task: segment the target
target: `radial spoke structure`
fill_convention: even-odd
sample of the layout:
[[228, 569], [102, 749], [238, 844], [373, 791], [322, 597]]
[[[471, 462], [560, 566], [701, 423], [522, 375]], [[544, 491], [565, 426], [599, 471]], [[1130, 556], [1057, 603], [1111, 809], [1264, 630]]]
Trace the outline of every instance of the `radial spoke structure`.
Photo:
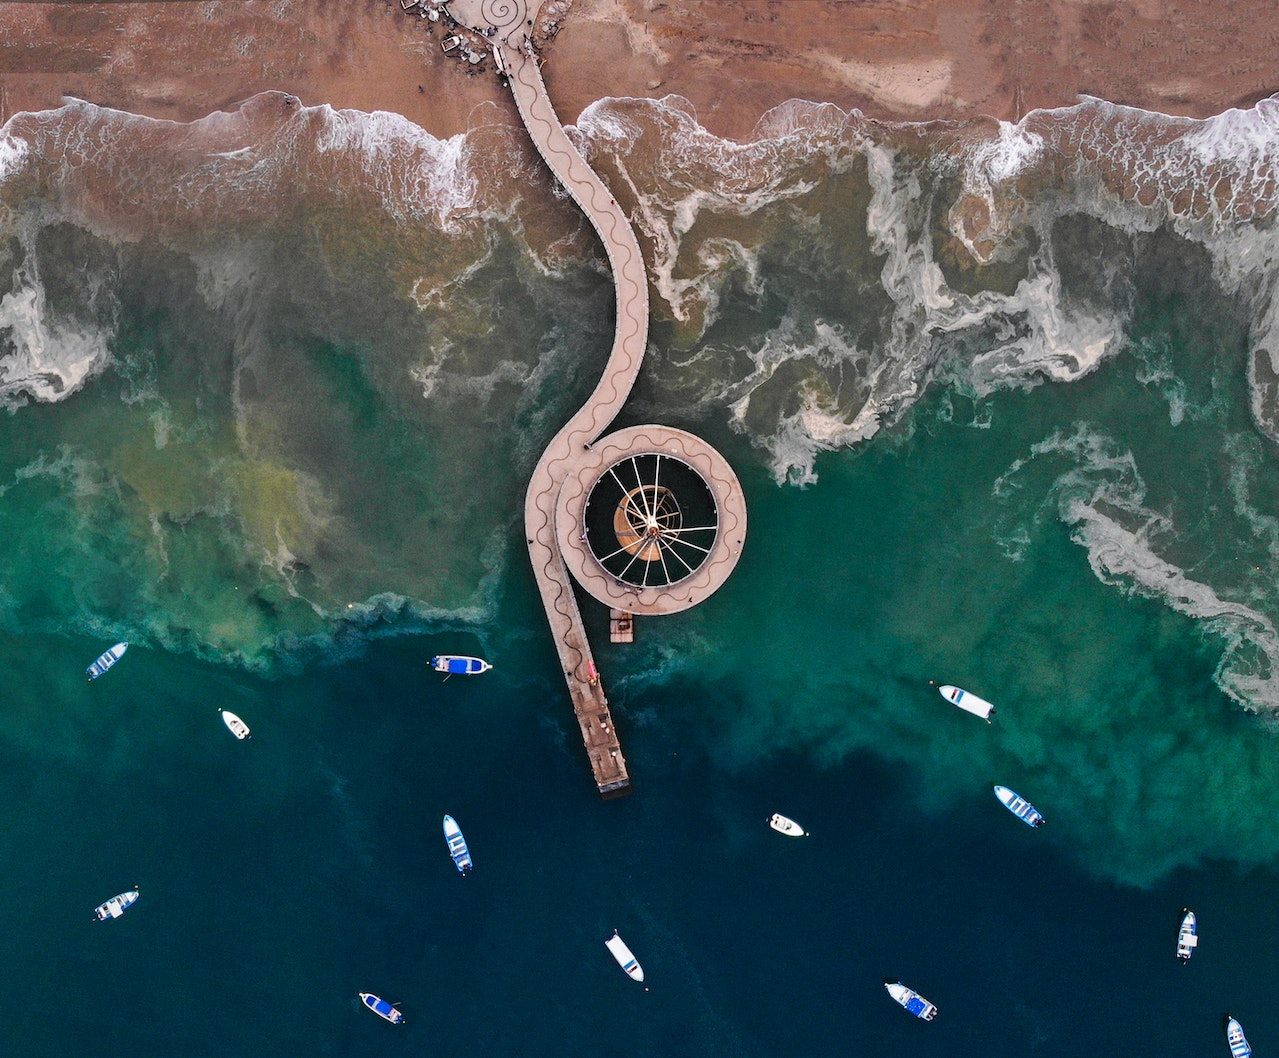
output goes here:
[[586, 543], [596, 562], [619, 583], [641, 589], [675, 584], [693, 574], [711, 553], [720, 527], [719, 514], [712, 492], [700, 475], [688, 463], [660, 451], [629, 455], [612, 466], [599, 478], [586, 503]]

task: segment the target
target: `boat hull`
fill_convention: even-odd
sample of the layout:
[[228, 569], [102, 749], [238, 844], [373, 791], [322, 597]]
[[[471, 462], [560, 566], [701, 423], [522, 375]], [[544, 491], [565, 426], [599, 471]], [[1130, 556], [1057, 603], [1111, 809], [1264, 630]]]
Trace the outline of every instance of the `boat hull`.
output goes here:
[[121, 917], [127, 909], [135, 903], [141, 894], [136, 887], [134, 889], [117, 895], [96, 908], [94, 913], [96, 920], [103, 921]]
[[228, 710], [220, 709], [219, 711], [226, 726], [237, 739], [244, 740], [251, 737], [251, 732], [248, 726], [239, 716]]
[[1037, 828], [1045, 822], [1044, 816], [1027, 801], [1007, 787], [996, 785], [994, 791], [997, 797], [1008, 810], [1028, 825]]
[[449, 675], [472, 675], [481, 674], [490, 670], [493, 666], [485, 660], [475, 657], [455, 655], [442, 655], [431, 658], [430, 665], [435, 671], [445, 673]]
[[769, 826], [776, 831], [785, 835], [793, 837], [805, 836], [806, 833], [798, 823], [778, 813], [774, 813], [769, 820]]
[[1184, 962], [1190, 959], [1198, 943], [1197, 932], [1197, 920], [1195, 914], [1188, 909], [1183, 909], [1183, 919], [1178, 933], [1177, 952], [1177, 957]]
[[403, 1015], [394, 1005], [371, 993], [359, 993], [360, 998], [366, 1007], [383, 1019], [393, 1024], [399, 1024], [403, 1022]]
[[1227, 1041], [1230, 1047], [1232, 1058], [1251, 1058], [1252, 1050], [1245, 1036], [1239, 1021], [1232, 1017], [1228, 1017], [1226, 1028]]
[[959, 708], [989, 721], [995, 710], [991, 703], [958, 687], [951, 685], [943, 685], [938, 688], [941, 695]]
[[900, 1005], [910, 1013], [921, 1020], [931, 1021], [936, 1017], [938, 1012], [936, 1006], [906, 986], [902, 982], [885, 979], [884, 984], [890, 996]]
[[460, 828], [451, 815], [446, 815], [443, 819], [443, 832], [450, 854], [459, 873], [464, 875], [474, 867], [469, 854], [469, 849]]
[[606, 946], [619, 965], [632, 979], [638, 982], [644, 982], [644, 972], [634, 955], [615, 930], [613, 935], [604, 942]]
[[109, 670], [126, 652], [129, 644], [125, 641], [114, 645], [92, 662], [86, 669], [86, 674], [89, 680], [95, 680]]

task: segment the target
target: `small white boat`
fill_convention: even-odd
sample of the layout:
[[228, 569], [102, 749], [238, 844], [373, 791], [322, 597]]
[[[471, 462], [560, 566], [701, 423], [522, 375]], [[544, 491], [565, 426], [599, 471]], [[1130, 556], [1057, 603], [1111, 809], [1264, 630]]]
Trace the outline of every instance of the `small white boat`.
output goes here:
[[126, 652], [129, 644], [125, 642], [121, 642], [114, 645], [101, 655], [87, 667], [86, 672], [89, 680], [94, 680], [110, 669]]
[[1190, 959], [1198, 943], [1196, 914], [1188, 908], [1183, 908], [1183, 916], [1178, 934], [1177, 947], [1177, 957], [1185, 963]]
[[237, 715], [229, 710], [219, 709], [222, 718], [227, 727], [237, 739], [244, 740], [251, 737], [251, 731], [247, 724]]
[[991, 703], [960, 688], [950, 685], [941, 685], [939, 689], [940, 694], [953, 704], [962, 709], [987, 720], [988, 724], [995, 710]]
[[430, 665], [435, 671], [445, 673], [449, 675], [457, 674], [470, 675], [479, 674], [489, 671], [493, 666], [485, 660], [475, 657], [455, 655], [439, 655], [431, 658]]
[[1226, 1027], [1227, 1040], [1230, 1047], [1232, 1058], [1251, 1058], [1252, 1050], [1246, 1038], [1238, 1020], [1228, 1015]]
[[795, 837], [806, 836], [806, 833], [798, 823], [778, 813], [774, 813], [768, 820], [769, 826], [776, 831], [785, 835]]
[[135, 886], [132, 890], [116, 895], [95, 909], [95, 918], [99, 921], [121, 917], [126, 909], [136, 902], [140, 896], [139, 887]]
[[365, 1006], [384, 1019], [393, 1024], [399, 1024], [403, 1022], [403, 1014], [390, 1003], [373, 994], [361, 992], [359, 996]]
[[884, 985], [891, 997], [913, 1015], [925, 1021], [931, 1021], [938, 1015], [937, 1007], [899, 981], [884, 978]]
[[1045, 822], [1045, 818], [1032, 805], [1009, 788], [996, 784], [993, 788], [997, 797], [1012, 813], [1032, 827], [1039, 827]]
[[638, 982], [644, 982], [644, 971], [629, 948], [615, 930], [613, 935], [604, 942], [606, 946], [623, 970], [633, 979]]
[[466, 841], [460, 828], [451, 815], [444, 815], [443, 820], [443, 833], [447, 843], [450, 854], [459, 872], [464, 875], [471, 870], [473, 866]]

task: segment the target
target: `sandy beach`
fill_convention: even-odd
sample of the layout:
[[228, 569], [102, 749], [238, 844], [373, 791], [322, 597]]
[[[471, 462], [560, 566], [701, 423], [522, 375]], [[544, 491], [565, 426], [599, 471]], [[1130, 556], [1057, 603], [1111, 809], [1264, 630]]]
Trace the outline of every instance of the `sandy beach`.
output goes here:
[[[591, 101], [604, 96], [683, 95], [693, 102], [705, 127], [722, 135], [745, 138], [764, 111], [794, 96], [861, 110], [869, 117], [903, 120], [963, 119], [984, 115], [1012, 121], [1033, 108], [1074, 104], [1081, 93], [1167, 113], [1202, 117], [1267, 96], [1276, 88], [1272, 54], [1279, 31], [1267, 27], [1271, 6], [1258, 0], [1227, 4], [1146, 0], [1125, 4], [1056, 0], [876, 0], [872, 2], [733, 0], [688, 4], [642, 0], [553, 0], [543, 7], [545, 74], [563, 120], [572, 121]], [[0, 5], [0, 121], [19, 111], [55, 108], [66, 95], [158, 118], [188, 121], [271, 88], [295, 94], [306, 104], [399, 112], [438, 136], [452, 135], [479, 121], [514, 120], [513, 110], [491, 67], [479, 74], [439, 50], [443, 28], [380, 0], [178, 0], [166, 3], [12, 3]]]

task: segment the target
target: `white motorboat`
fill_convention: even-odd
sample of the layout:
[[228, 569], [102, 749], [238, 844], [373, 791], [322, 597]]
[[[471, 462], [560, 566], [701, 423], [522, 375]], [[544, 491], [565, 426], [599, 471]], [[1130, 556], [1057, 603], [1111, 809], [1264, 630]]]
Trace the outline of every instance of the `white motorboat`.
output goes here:
[[938, 688], [941, 695], [959, 708], [986, 719], [988, 723], [995, 710], [991, 703], [958, 687], [951, 685], [943, 685]]
[[120, 642], [111, 647], [97, 658], [87, 667], [86, 673], [90, 681], [96, 679], [110, 669], [126, 652], [129, 644], [125, 642]]
[[806, 836], [804, 829], [795, 821], [775, 812], [768, 820], [769, 826], [776, 831], [785, 835], [795, 837]]
[[1039, 827], [1045, 822], [1045, 818], [1032, 805], [1009, 788], [996, 784], [993, 788], [998, 798], [1012, 813], [1032, 827]]
[[473, 865], [464, 836], [459, 826], [451, 815], [444, 815], [443, 820], [443, 831], [450, 854], [459, 873], [464, 875], [472, 869]]
[[493, 666], [485, 660], [475, 657], [455, 655], [440, 655], [431, 658], [430, 665], [435, 671], [444, 673], [448, 675], [460, 674], [469, 675], [479, 674], [489, 671]]
[[140, 895], [139, 887], [135, 886], [132, 890], [117, 895], [95, 908], [95, 918], [99, 921], [118, 918], [133, 904], [137, 901]]
[[938, 1015], [937, 1007], [899, 981], [884, 978], [884, 985], [891, 997], [913, 1015], [925, 1021], [931, 1021]]
[[236, 714], [226, 709], [218, 709], [227, 727], [237, 739], [244, 740], [251, 737], [251, 731], [247, 724]]
[[644, 971], [629, 948], [615, 930], [613, 935], [604, 942], [606, 946], [623, 970], [633, 979], [638, 982], [644, 982]]
[[1237, 1019], [1227, 1015], [1226, 1034], [1232, 1058], [1251, 1058], [1252, 1050]]
[[399, 1024], [403, 1022], [403, 1014], [392, 1004], [371, 993], [360, 992], [359, 997], [366, 1007], [385, 1020], [393, 1024]]
[[1196, 915], [1189, 908], [1183, 908], [1183, 916], [1179, 930], [1177, 944], [1177, 957], [1184, 963], [1188, 962], [1198, 944]]

